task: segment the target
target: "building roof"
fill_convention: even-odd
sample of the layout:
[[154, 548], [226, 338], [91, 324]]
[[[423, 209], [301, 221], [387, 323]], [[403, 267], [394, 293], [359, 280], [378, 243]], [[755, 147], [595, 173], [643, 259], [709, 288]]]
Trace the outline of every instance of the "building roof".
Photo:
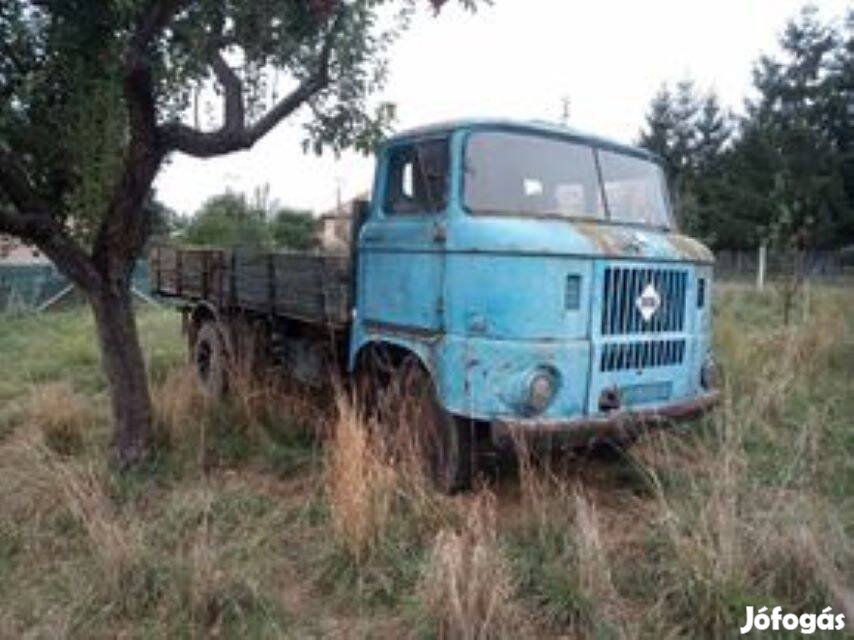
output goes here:
[[347, 200], [338, 203], [335, 207], [324, 212], [318, 215], [317, 218], [320, 221], [342, 219], [348, 219], [352, 217], [352, 211], [354, 203], [359, 200], [370, 200], [371, 195], [369, 190], [363, 190], [353, 197]]
[[393, 143], [405, 139], [450, 133], [457, 130], [479, 128], [500, 129], [554, 136], [559, 136], [593, 145], [648, 158], [658, 161], [660, 158], [655, 154], [645, 149], [626, 144], [604, 137], [582, 131], [556, 123], [541, 121], [527, 121], [504, 119], [472, 118], [438, 122], [406, 130], [393, 135], [386, 142]]
[[320, 221], [332, 220], [347, 219], [351, 218], [351, 213], [347, 210], [340, 210], [335, 209], [321, 214], [316, 218]]
[[0, 236], [0, 265], [19, 265], [46, 264], [50, 262], [37, 248], [27, 245], [16, 239], [8, 236]]

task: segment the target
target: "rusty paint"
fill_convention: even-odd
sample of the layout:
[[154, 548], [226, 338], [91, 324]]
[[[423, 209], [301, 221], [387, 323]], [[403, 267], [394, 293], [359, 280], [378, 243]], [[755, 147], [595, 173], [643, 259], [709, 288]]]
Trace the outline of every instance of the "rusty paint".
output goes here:
[[517, 438], [521, 437], [533, 443], [542, 439], [558, 438], [569, 446], [585, 445], [608, 439], [635, 435], [647, 427], [664, 424], [671, 420], [683, 419], [699, 415], [709, 410], [720, 402], [720, 391], [714, 390], [704, 395], [661, 407], [636, 411], [631, 410], [618, 412], [604, 417], [581, 417], [564, 420], [516, 419], [497, 419], [491, 423], [491, 434], [494, 444], [499, 447], [505, 447]]
[[589, 223], [577, 222], [573, 226], [579, 233], [592, 243], [604, 256], [613, 256], [623, 254], [622, 244], [614, 230], [599, 222], [595, 223]]
[[712, 263], [714, 262], [714, 255], [706, 246], [694, 239], [680, 234], [672, 233], [665, 236], [671, 245], [686, 259], [694, 261]]

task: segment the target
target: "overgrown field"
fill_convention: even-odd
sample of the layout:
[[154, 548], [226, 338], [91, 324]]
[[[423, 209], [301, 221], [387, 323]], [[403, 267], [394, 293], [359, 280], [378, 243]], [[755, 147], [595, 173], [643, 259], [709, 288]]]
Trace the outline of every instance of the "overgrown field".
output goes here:
[[700, 421], [647, 435], [628, 455], [531, 462], [523, 453], [519, 465], [492, 469], [476, 493], [452, 498], [436, 496], [411, 462], [390, 462], [342, 394], [334, 397], [276, 384], [239, 384], [232, 400], [213, 404], [200, 398], [187, 371], [178, 318], [168, 311], [139, 310], [155, 397], [157, 454], [146, 468], [122, 477], [106, 467], [107, 431], [104, 388], [87, 312], [0, 319], [0, 638], [389, 637], [554, 637], [587, 638], [734, 637], [744, 623], [745, 606], [783, 606], [785, 611], [818, 613], [828, 606], [854, 620], [854, 293], [847, 287], [810, 288], [790, 327], [783, 326], [779, 296], [772, 290], [760, 295], [748, 288], [722, 287], [716, 294], [716, 343], [725, 371], [726, 400], [718, 412]]

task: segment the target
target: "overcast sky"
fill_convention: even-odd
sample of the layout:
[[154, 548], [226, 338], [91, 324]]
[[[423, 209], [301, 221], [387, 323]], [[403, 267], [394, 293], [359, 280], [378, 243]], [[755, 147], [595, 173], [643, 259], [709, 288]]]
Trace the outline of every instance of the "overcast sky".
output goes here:
[[[776, 52], [776, 40], [786, 21], [803, 5], [802, 0], [647, 0], [499, 0], [472, 16], [449, 4], [435, 19], [426, 8], [391, 51], [390, 78], [381, 98], [398, 104], [397, 130], [441, 120], [477, 116], [509, 118], [560, 120], [563, 96], [570, 97], [570, 126], [629, 143], [635, 140], [649, 102], [663, 81], [692, 77], [701, 89], [715, 88], [724, 104], [739, 110], [751, 84], [751, 65], [762, 52]], [[191, 214], [208, 197], [228, 189], [248, 192], [269, 183], [270, 195], [284, 204], [321, 212], [334, 206], [339, 183], [345, 199], [370, 188], [373, 160], [349, 153], [337, 161], [331, 156], [304, 155], [301, 150], [302, 132], [298, 117], [282, 123], [250, 151], [210, 160], [197, 160], [176, 154], [155, 183], [160, 200], [182, 213]], [[822, 19], [839, 18], [846, 4], [845, 0], [817, 0]]]

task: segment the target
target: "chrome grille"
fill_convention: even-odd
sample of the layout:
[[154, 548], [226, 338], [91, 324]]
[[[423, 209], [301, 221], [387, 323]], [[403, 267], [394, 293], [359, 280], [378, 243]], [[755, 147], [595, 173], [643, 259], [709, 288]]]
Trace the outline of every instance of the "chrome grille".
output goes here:
[[[601, 335], [645, 334], [683, 331], [685, 322], [687, 271], [674, 269], [623, 267], [609, 267], [605, 268], [601, 326]], [[658, 292], [661, 299], [661, 306], [649, 320], [645, 322], [636, 306], [636, 301], [648, 284], [652, 284]]]
[[626, 343], [614, 343], [603, 345], [600, 364], [600, 371], [612, 371], [642, 369], [681, 364], [684, 358], [686, 345], [685, 340], [661, 340], [641, 341]]

